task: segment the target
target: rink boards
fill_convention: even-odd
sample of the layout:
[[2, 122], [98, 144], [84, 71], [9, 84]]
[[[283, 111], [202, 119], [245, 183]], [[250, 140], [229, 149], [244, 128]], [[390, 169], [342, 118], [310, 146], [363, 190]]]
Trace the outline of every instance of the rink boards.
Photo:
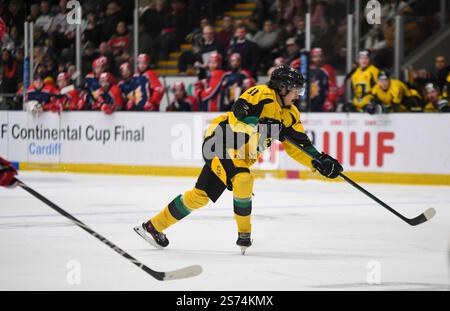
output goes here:
[[[218, 113], [144, 113], [122, 112], [107, 116], [99, 112], [69, 112], [60, 114], [48, 113], [36, 117], [26, 112], [0, 112], [0, 155], [14, 162], [22, 170], [67, 171], [97, 173], [136, 174], [178, 176], [196, 176], [203, 164], [201, 153], [202, 138], [207, 126]], [[373, 116], [364, 114], [337, 114], [303, 113], [301, 119], [308, 134], [318, 148], [338, 158], [348, 173], [358, 181], [392, 183], [450, 185], [450, 116], [445, 114], [397, 114]], [[322, 178], [289, 158], [279, 143], [274, 143], [270, 150], [266, 151], [253, 168], [256, 175], [268, 175], [284, 178]]]

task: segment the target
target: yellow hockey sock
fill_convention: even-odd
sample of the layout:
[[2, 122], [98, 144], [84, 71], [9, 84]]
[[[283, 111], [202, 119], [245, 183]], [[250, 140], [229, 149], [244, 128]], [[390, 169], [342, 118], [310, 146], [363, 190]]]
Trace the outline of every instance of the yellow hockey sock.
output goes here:
[[238, 228], [238, 232], [245, 233], [250, 233], [252, 228], [251, 221], [252, 201], [253, 181], [253, 176], [249, 173], [240, 173], [233, 177], [232, 181], [233, 187], [233, 203], [235, 218]]
[[202, 207], [206, 205], [209, 201], [207, 194], [202, 190], [195, 188], [191, 190], [186, 192], [183, 196], [181, 195], [178, 196], [164, 208], [161, 212], [156, 215], [150, 220], [153, 225], [155, 229], [161, 232], [185, 217], [189, 215], [191, 211]]

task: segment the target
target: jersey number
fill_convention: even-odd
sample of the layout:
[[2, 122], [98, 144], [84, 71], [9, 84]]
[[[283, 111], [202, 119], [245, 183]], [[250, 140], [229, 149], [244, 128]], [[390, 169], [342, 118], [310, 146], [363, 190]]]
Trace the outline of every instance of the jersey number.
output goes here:
[[253, 89], [248, 92], [251, 96], [257, 95], [256, 94], [260, 91], [258, 89]]

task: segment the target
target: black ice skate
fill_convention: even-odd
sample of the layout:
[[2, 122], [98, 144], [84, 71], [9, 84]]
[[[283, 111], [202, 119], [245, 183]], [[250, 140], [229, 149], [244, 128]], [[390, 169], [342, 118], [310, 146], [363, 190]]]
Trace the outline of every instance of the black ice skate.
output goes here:
[[167, 247], [169, 245], [169, 241], [164, 233], [157, 231], [154, 227], [150, 221], [148, 221], [148, 222], [134, 228], [134, 231], [152, 245], [157, 248], [160, 249]]
[[251, 234], [249, 233], [238, 233], [238, 238], [236, 242], [236, 246], [237, 244], [241, 249], [242, 256], [243, 255], [245, 255], [246, 249], [252, 245]]

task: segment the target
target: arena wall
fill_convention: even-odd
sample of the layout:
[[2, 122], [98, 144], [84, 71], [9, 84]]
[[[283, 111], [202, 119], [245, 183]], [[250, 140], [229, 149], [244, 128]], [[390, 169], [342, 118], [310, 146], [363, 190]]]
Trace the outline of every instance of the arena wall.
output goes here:
[[[72, 172], [182, 176], [196, 176], [203, 164], [201, 153], [202, 138], [207, 125], [218, 113], [160, 113], [118, 112], [110, 116], [97, 112], [70, 112], [59, 114], [47, 113], [35, 118], [28, 112], [9, 111], [0, 113], [0, 155], [12, 161], [22, 170], [67, 171]], [[365, 114], [327, 114], [303, 113], [302, 122], [308, 134], [318, 148], [324, 150], [339, 159], [350, 176], [361, 182], [450, 185], [450, 132], [448, 128], [450, 116], [443, 114], [388, 114], [373, 116]], [[316, 173], [311, 172], [288, 157], [279, 143], [274, 143], [270, 150], [266, 151], [252, 169], [258, 177], [270, 176], [280, 178], [323, 179]]]

